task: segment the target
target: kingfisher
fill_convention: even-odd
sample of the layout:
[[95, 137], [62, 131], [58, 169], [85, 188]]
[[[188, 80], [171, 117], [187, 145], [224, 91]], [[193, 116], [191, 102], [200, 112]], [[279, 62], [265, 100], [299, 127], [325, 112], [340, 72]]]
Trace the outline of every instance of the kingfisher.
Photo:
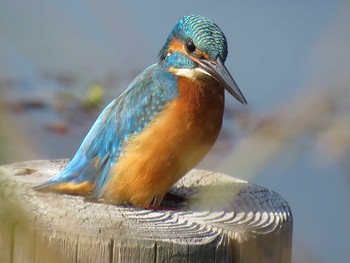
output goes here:
[[39, 189], [86, 196], [104, 202], [118, 205], [125, 204], [143, 208], [158, 207], [172, 186], [183, 176], [200, 162], [213, 146], [220, 132], [223, 119], [225, 90], [243, 104], [248, 103], [224, 64], [228, 53], [227, 41], [223, 31], [212, 21], [200, 15], [189, 15], [180, 18], [171, 32], [160, 51], [158, 62], [149, 67], [133, 80], [129, 86], [102, 111], [69, 164], [60, 173], [34, 188]]

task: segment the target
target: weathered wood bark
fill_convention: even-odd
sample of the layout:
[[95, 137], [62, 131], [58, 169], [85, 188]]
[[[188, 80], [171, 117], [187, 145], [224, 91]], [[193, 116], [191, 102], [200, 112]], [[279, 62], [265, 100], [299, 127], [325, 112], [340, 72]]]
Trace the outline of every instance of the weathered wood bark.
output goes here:
[[65, 195], [38, 192], [31, 189], [32, 186], [55, 174], [67, 164], [66, 160], [55, 160], [53, 161], [32, 161], [2, 166], [0, 172], [0, 262], [75, 262], [290, 262], [292, 241], [292, 215], [287, 202], [274, 192], [225, 175], [201, 170], [193, 170], [177, 183], [172, 192], [189, 197], [190, 201], [188, 209], [179, 211], [163, 211], [147, 210], [124, 206], [117, 206], [90, 202], [79, 196]]

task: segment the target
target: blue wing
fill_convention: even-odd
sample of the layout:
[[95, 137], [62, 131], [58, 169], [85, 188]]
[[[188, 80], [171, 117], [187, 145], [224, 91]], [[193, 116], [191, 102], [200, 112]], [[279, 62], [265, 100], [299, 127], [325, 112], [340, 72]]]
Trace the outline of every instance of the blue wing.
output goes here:
[[178, 96], [177, 89], [177, 81], [173, 75], [156, 64], [149, 67], [136, 78], [121, 94], [118, 98], [113, 100], [102, 112], [83, 141], [80, 147], [71, 161], [62, 172], [42, 184], [34, 188], [38, 189], [47, 188], [63, 183], [71, 182], [77, 184], [88, 182], [92, 184], [96, 183], [93, 195], [97, 196], [101, 188], [109, 179], [109, 170], [117, 161], [120, 155], [123, 154], [123, 144], [128, 141], [131, 135], [137, 134], [143, 130], [153, 118], [155, 114], [161, 111], [165, 105]]

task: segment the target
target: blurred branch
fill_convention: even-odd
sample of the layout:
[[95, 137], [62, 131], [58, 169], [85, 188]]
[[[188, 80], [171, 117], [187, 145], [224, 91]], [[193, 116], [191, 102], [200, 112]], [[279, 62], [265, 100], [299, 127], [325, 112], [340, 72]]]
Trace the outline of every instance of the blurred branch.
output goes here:
[[322, 150], [327, 159], [334, 161], [340, 161], [346, 157], [350, 150], [350, 104], [349, 100], [350, 96], [350, 74], [343, 74], [340, 78], [329, 84], [324, 87], [312, 88], [304, 91], [302, 95], [289, 103], [280, 110], [276, 114], [268, 116], [248, 116], [251, 128], [249, 132], [250, 134], [240, 141], [235, 150], [229, 158], [231, 160], [229, 165], [235, 174], [245, 175], [247, 178], [251, 178], [267, 164], [273, 160], [280, 153], [298, 143], [303, 143], [303, 139], [306, 139]]

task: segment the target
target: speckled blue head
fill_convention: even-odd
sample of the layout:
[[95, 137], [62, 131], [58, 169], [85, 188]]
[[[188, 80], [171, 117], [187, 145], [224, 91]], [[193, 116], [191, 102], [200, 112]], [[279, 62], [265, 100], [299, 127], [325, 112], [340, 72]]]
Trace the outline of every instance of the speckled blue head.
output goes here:
[[220, 57], [222, 61], [226, 60], [228, 52], [227, 43], [226, 37], [218, 26], [212, 21], [202, 16], [196, 15], [190, 15], [181, 17], [168, 37], [164, 45], [159, 53], [160, 58], [165, 55], [169, 47], [169, 45], [172, 39], [175, 38], [181, 41], [185, 41], [186, 38], [191, 38], [194, 44], [199, 50], [207, 55], [209, 60], [214, 61], [219, 57]]
[[225, 36], [219, 27], [212, 21], [204, 17], [197, 15], [190, 15], [181, 17], [168, 37], [164, 45], [159, 53], [160, 64], [175, 75], [185, 77], [197, 79], [210, 76], [216, 80], [220, 86], [224, 87], [228, 92], [243, 104], [247, 103], [243, 95], [224, 64], [228, 54], [227, 41]]

